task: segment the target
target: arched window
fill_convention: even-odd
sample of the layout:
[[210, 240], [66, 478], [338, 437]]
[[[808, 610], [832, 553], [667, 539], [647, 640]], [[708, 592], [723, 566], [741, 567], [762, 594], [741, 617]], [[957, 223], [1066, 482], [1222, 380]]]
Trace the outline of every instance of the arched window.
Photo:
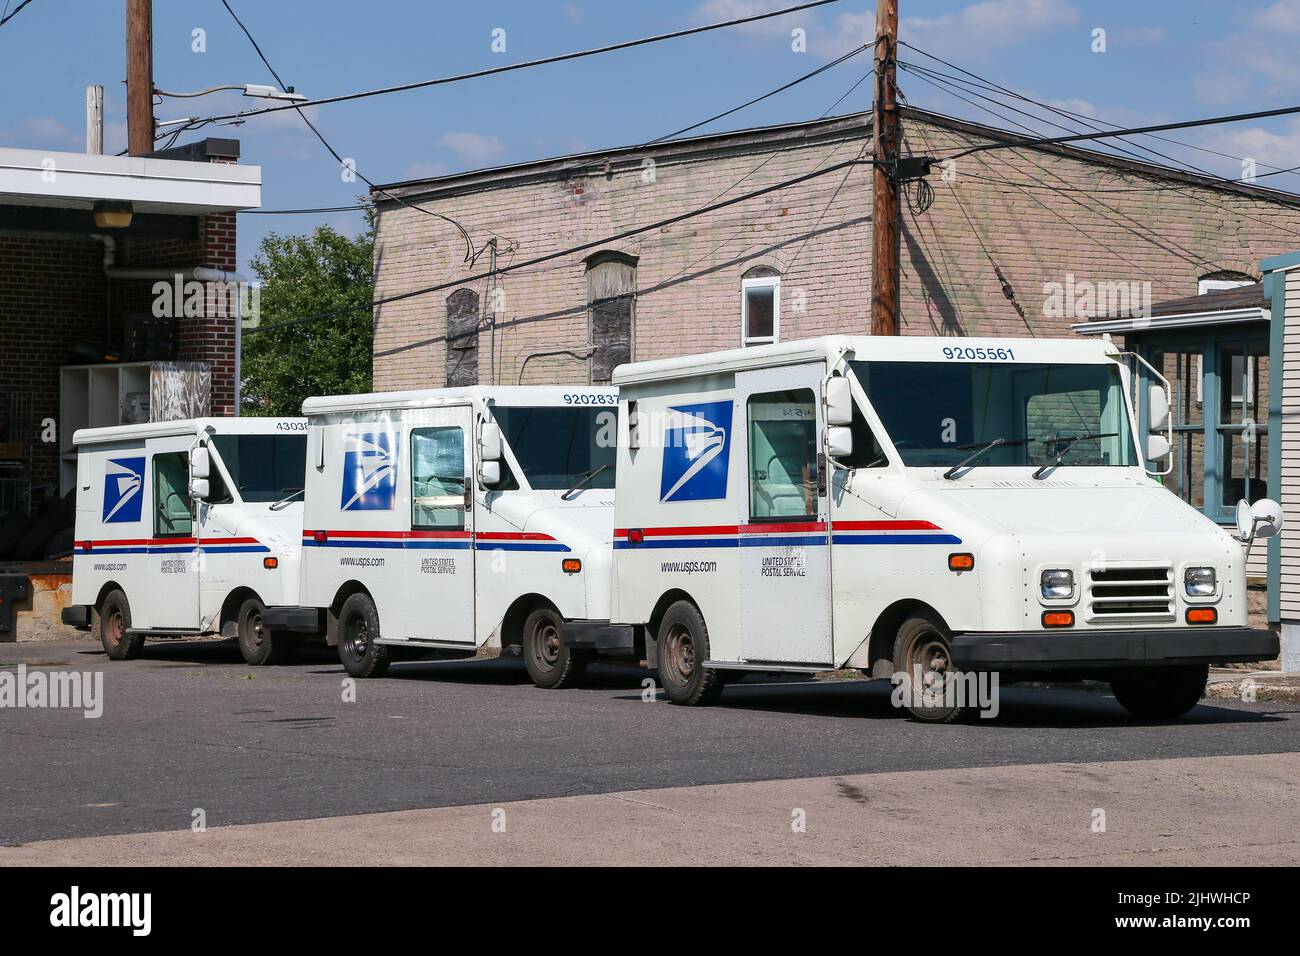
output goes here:
[[1220, 270], [1203, 275], [1198, 280], [1198, 295], [1213, 291], [1250, 285], [1259, 280], [1247, 274], [1231, 270]]
[[637, 257], [611, 250], [594, 253], [586, 261], [586, 276], [590, 342], [593, 347], [589, 365], [589, 379], [592, 384], [608, 384], [615, 366], [632, 361]]
[[479, 295], [471, 289], [463, 288], [452, 293], [447, 300], [446, 345], [446, 386], [451, 387], [474, 385], [478, 383], [478, 349]]
[[742, 275], [741, 316], [741, 346], [774, 343], [779, 341], [780, 311], [780, 274], [770, 267], [756, 266]]

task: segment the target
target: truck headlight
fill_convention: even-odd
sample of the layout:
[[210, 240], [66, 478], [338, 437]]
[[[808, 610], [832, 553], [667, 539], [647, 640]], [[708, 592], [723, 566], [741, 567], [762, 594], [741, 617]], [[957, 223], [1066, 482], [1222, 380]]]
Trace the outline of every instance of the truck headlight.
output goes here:
[[1211, 596], [1217, 591], [1217, 578], [1215, 569], [1211, 567], [1190, 567], [1185, 570], [1184, 579], [1185, 593], [1189, 596], [1196, 597]]
[[1040, 578], [1040, 591], [1043, 599], [1068, 599], [1074, 597], [1074, 578], [1073, 571], [1068, 569], [1051, 569], [1042, 571]]

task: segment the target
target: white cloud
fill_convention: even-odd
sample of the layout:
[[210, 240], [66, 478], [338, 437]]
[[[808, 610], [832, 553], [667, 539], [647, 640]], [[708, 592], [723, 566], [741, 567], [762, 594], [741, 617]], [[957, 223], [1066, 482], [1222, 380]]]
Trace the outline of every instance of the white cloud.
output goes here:
[[985, 52], [1018, 44], [1038, 34], [1076, 25], [1079, 21], [1078, 10], [1065, 0], [983, 0], [957, 12], [934, 17], [907, 17], [900, 24], [900, 37], [926, 50], [957, 50]]
[[[725, 21], [747, 17], [773, 11], [791, 5], [790, 0], [706, 0], [696, 10], [695, 19], [702, 23]], [[796, 27], [810, 28], [815, 18], [817, 10], [807, 10], [785, 16], [775, 17], [735, 27], [728, 31], [761, 36], [789, 36], [792, 29]]]
[[32, 149], [48, 149], [54, 151], [85, 151], [85, 133], [74, 131], [56, 118], [45, 116], [27, 116], [19, 119], [9, 127], [0, 127], [0, 145]]
[[[972, 55], [1017, 45], [1043, 33], [1075, 26], [1079, 23], [1079, 11], [1066, 0], [982, 0], [954, 12], [935, 16], [906, 16], [901, 19], [899, 28], [900, 38], [935, 54], [971, 59]], [[828, 37], [819, 37], [814, 43], [823, 55], [838, 55], [856, 46], [872, 43], [876, 29], [876, 14], [874, 9], [866, 8], [860, 11], [843, 13], [837, 17]]]
[[418, 162], [408, 165], [402, 175], [400, 180], [412, 180], [436, 178], [445, 175], [449, 170], [442, 164], [435, 162]]
[[585, 12], [577, 3], [570, 2], [563, 4], [562, 13], [565, 18], [571, 25], [578, 26], [582, 25], [585, 21]]
[[1166, 30], [1162, 27], [1148, 26], [1127, 26], [1117, 28], [1111, 32], [1116, 41], [1119, 48], [1128, 48], [1152, 46], [1162, 43], [1166, 40], [1167, 36]]
[[1300, 33], [1300, 0], [1281, 0], [1261, 11], [1253, 18], [1262, 32]]
[[463, 131], [455, 131], [444, 134], [438, 141], [440, 145], [454, 153], [462, 161], [473, 164], [487, 162], [499, 157], [506, 152], [506, 147], [499, 137], [489, 134], [481, 134]]

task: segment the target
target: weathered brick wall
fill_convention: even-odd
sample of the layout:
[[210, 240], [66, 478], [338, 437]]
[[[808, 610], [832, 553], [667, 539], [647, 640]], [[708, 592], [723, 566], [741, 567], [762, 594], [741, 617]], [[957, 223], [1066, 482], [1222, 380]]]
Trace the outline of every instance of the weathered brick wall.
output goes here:
[[[0, 236], [0, 355], [0, 440], [33, 442], [33, 480], [38, 483], [58, 481], [57, 444], [41, 444], [40, 422], [47, 418], [59, 419], [59, 368], [67, 362], [69, 349], [77, 342], [121, 342], [121, 316], [105, 311], [106, 280], [102, 270], [103, 246], [91, 238], [58, 239], [22, 236]], [[28, 409], [10, 415], [11, 405]]]
[[[0, 441], [33, 442], [32, 480], [37, 484], [58, 481], [57, 444], [40, 443], [40, 424], [45, 418], [59, 419], [60, 367], [87, 362], [70, 355], [77, 344], [94, 344], [116, 352], [124, 346], [124, 315], [151, 312], [154, 280], [108, 280], [103, 270], [104, 244], [89, 236], [0, 235]], [[119, 239], [114, 260], [118, 266], [140, 267], [204, 265], [233, 271], [236, 265], [234, 213], [206, 216], [200, 223], [200, 238], [192, 240]], [[206, 362], [212, 367], [213, 415], [233, 413], [234, 369], [234, 317], [183, 318], [178, 322], [177, 359]], [[11, 405], [24, 410], [10, 416]]]
[[[1047, 282], [1149, 282], [1153, 301], [1196, 293], [1198, 277], [1221, 269], [1257, 274], [1260, 258], [1292, 249], [1300, 240], [1300, 213], [1257, 198], [1127, 174], [1114, 166], [1038, 150], [1001, 150], [961, 158], [950, 183], [935, 171], [933, 204], [925, 213], [905, 209], [901, 254], [901, 321], [906, 335], [1066, 336], [1082, 315], [1048, 315]], [[870, 167], [863, 165], [639, 236], [502, 276], [495, 350], [487, 331], [480, 336], [479, 381], [504, 383], [525, 382], [583, 382], [589, 374], [582, 348], [588, 341], [584, 259], [603, 248], [638, 256], [633, 356], [636, 360], [739, 346], [741, 275], [758, 265], [772, 267], [782, 276], [780, 339], [869, 330], [871, 231]], [[497, 234], [504, 266], [639, 226], [854, 158], [867, 140], [866, 119], [856, 119], [806, 133], [727, 139], [705, 156], [684, 156], [665, 146], [617, 157], [611, 164], [490, 180], [450, 195], [408, 189], [405, 196], [466, 224], [479, 244]], [[376, 240], [376, 294], [381, 298], [484, 271], [486, 255], [471, 269], [464, 265], [464, 245], [453, 228], [405, 206], [382, 205]], [[375, 389], [440, 386], [445, 378], [446, 300], [453, 288], [376, 308]], [[974, 141], [968, 132], [909, 118], [904, 125], [909, 151], [942, 155]], [[473, 285], [490, 311], [489, 284], [481, 279]], [[527, 358], [563, 349], [579, 354]], [[656, 162], [651, 180], [642, 164], [647, 158]]]

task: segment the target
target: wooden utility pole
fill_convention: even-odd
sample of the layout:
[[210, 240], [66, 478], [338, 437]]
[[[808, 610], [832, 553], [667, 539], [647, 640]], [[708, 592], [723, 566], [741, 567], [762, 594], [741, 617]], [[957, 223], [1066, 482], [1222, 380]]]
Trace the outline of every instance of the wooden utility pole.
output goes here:
[[88, 85], [86, 89], [86, 153], [98, 155], [103, 153], [103, 108], [104, 88], [99, 85]]
[[126, 0], [126, 49], [128, 153], [133, 156], [147, 155], [155, 150], [155, 122], [153, 112], [152, 26], [152, 0]]
[[872, 335], [897, 335], [899, 307], [898, 285], [899, 263], [899, 197], [895, 166], [899, 150], [896, 72], [896, 54], [898, 22], [897, 0], [878, 0], [875, 57], [876, 94], [873, 112], [873, 200]]

